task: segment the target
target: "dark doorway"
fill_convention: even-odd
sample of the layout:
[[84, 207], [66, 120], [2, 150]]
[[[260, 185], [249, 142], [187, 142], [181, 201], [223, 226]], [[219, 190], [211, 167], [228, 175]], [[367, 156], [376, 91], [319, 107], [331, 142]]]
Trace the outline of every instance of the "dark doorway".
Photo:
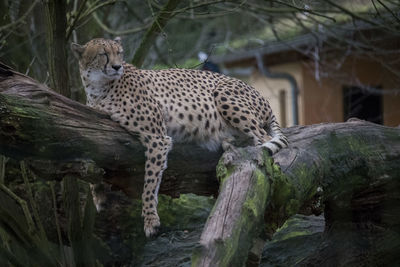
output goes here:
[[380, 124], [384, 123], [383, 122], [382, 105], [382, 95], [380, 92], [381, 88], [377, 87], [371, 90], [366, 90], [356, 86], [347, 86], [343, 88], [344, 104], [344, 121], [346, 121], [350, 118], [355, 117], [364, 120]]

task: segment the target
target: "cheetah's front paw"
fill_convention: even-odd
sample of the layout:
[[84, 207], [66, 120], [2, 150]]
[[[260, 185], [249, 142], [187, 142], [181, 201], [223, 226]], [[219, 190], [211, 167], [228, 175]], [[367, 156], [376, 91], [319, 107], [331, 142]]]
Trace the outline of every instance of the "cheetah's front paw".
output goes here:
[[155, 235], [157, 232], [160, 225], [160, 220], [157, 214], [156, 215], [152, 214], [153, 215], [147, 215], [144, 219], [144, 229], [146, 237], [150, 237]]

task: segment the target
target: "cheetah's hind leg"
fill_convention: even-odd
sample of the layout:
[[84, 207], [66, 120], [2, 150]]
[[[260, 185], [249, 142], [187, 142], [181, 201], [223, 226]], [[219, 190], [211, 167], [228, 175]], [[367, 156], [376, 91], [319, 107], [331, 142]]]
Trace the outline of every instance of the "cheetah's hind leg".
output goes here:
[[271, 114], [270, 120], [268, 122], [265, 128], [270, 136], [272, 137], [272, 139], [262, 144], [262, 147], [266, 148], [270, 153], [270, 156], [274, 154], [278, 151], [283, 148], [288, 147], [289, 143], [287, 137], [283, 134], [274, 114]]
[[[247, 136], [252, 138], [254, 145], [261, 145], [268, 142], [270, 138], [267, 133], [260, 125], [261, 125], [260, 121], [257, 117], [252, 110], [243, 105], [238, 103], [231, 102], [225, 101], [229, 97], [220, 92], [215, 98], [217, 108], [220, 114], [224, 120], [234, 128], [238, 130]], [[232, 146], [229, 141], [224, 141], [223, 146], [224, 150]]]
[[[268, 101], [263, 98], [254, 88], [240, 81], [236, 81], [232, 84], [228, 84], [220, 83], [213, 93], [216, 106], [220, 114], [226, 122], [230, 124], [234, 128], [240, 131], [253, 139], [253, 144], [256, 146], [261, 146], [267, 150], [270, 155], [272, 155], [288, 144], [287, 140], [281, 131], [280, 127], [271, 111]], [[263, 128], [267, 125], [266, 129]]]

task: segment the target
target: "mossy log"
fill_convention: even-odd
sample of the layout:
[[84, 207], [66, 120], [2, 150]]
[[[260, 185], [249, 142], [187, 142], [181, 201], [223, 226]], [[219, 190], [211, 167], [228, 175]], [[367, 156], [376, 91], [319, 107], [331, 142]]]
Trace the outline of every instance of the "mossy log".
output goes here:
[[[358, 120], [348, 122], [291, 127], [284, 131], [291, 143], [290, 147], [274, 155], [274, 162], [258, 148], [239, 148], [231, 155], [225, 154], [218, 165], [217, 174], [221, 182], [220, 195], [203, 232], [200, 242], [201, 247], [192, 255], [193, 265], [200, 266], [206, 262], [229, 266], [241, 265], [246, 261], [248, 252], [259, 235], [270, 236], [291, 216], [300, 212], [311, 213], [320, 212], [324, 207], [327, 226], [331, 227], [338, 221], [350, 223], [372, 223], [378, 228], [391, 229], [388, 233], [398, 233], [400, 222], [399, 206], [400, 170], [400, 129], [386, 127]], [[73, 175], [87, 181], [98, 181], [101, 173], [104, 179], [136, 196], [141, 192], [144, 160], [144, 150], [136, 138], [111, 121], [107, 116], [57, 94], [28, 77], [15, 72], [2, 65], [0, 71], [0, 154], [19, 159], [24, 158], [41, 177], [52, 179]], [[186, 192], [201, 194], [216, 194], [218, 188], [215, 176], [215, 167], [222, 152], [207, 152], [193, 145], [175, 145], [169, 159], [169, 167], [164, 176], [161, 191], [173, 196]], [[231, 193], [237, 194], [236, 202], [228, 199]], [[222, 208], [231, 203], [229, 214]], [[214, 227], [224, 227], [229, 226], [222, 230]], [[226, 220], [221, 226], [217, 223]], [[265, 224], [260, 223], [263, 216]]]
[[267, 156], [267, 152], [255, 147], [247, 147], [245, 148], [238, 148], [233, 151], [226, 152], [221, 159], [217, 169], [220, 176], [221, 182], [220, 190], [218, 198], [202, 232], [200, 239], [200, 248], [195, 250], [192, 259], [192, 266], [243, 266], [247, 259], [248, 253], [253, 243], [259, 235], [263, 227], [263, 223], [264, 212], [270, 192], [268, 177], [265, 166], [267, 165], [271, 166], [271, 159]]
[[[392, 260], [399, 262], [396, 251], [400, 246], [400, 241], [396, 241], [400, 235], [400, 214], [399, 210], [400, 200], [400, 129], [380, 126], [363, 121], [353, 120], [347, 123], [325, 124], [290, 128], [288, 136], [292, 147], [283, 150], [274, 156], [275, 163], [258, 148], [240, 148], [232, 155], [231, 151], [224, 153], [216, 170], [222, 181], [219, 196], [206, 224], [200, 239], [201, 248], [195, 250], [192, 259], [193, 266], [243, 266], [247, 260], [247, 265], [258, 264], [257, 257], [250, 262], [247, 254], [261, 232], [268, 238], [290, 217], [298, 213], [319, 214], [324, 210], [325, 214], [327, 230], [332, 231], [331, 236], [346, 225], [364, 239], [377, 240], [379, 244], [389, 243], [378, 236], [388, 237], [389, 233], [397, 238], [390, 238], [390, 246], [372, 251], [361, 251], [353, 244], [352, 250], [347, 239], [347, 251], [352, 251], [350, 256], [341, 249], [328, 253], [322, 248], [321, 258], [304, 259], [305, 265], [312, 265], [313, 261], [329, 263], [325, 258], [337, 257], [343, 260], [344, 265], [371, 262], [388, 263]], [[356, 257], [361, 254], [373, 258], [367, 261]], [[386, 261], [380, 256], [386, 252], [390, 260]], [[370, 229], [373, 224], [373, 230], [360, 233], [360, 229]], [[265, 221], [262, 230], [260, 220], [263, 216]], [[346, 243], [346, 239], [342, 233], [342, 244]], [[380, 230], [377, 238], [377, 228]]]

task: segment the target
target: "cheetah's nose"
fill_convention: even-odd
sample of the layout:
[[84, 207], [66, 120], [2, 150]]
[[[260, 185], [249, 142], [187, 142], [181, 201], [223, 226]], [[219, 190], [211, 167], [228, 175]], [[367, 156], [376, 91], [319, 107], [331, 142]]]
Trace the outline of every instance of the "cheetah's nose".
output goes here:
[[112, 65], [112, 68], [116, 70], [117, 72], [121, 67], [121, 65]]

